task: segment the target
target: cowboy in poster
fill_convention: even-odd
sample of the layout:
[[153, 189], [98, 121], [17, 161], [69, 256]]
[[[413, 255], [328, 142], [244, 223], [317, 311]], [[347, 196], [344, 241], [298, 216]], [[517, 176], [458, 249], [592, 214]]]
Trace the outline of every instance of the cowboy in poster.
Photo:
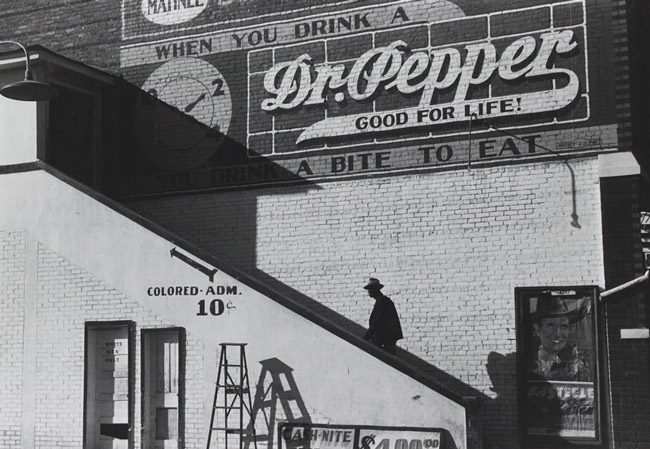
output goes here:
[[595, 434], [594, 405], [595, 385], [594, 374], [596, 365], [593, 341], [592, 313], [588, 297], [582, 298], [556, 291], [546, 291], [530, 297], [528, 336], [529, 345], [526, 354], [526, 397], [526, 429], [528, 434], [578, 438], [593, 438]]

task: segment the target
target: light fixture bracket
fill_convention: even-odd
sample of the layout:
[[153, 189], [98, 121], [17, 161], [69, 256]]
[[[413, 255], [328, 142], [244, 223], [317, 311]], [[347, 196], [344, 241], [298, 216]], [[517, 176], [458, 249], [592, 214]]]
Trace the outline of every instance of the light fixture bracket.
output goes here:
[[14, 41], [0, 41], [0, 44], [12, 44], [21, 48], [25, 55], [25, 62], [26, 66], [25, 71], [24, 80], [6, 85], [0, 88], [0, 95], [10, 99], [24, 101], [44, 101], [52, 98], [52, 93], [49, 86], [45, 83], [33, 80], [32, 73], [30, 69], [30, 62], [29, 53], [26, 47], [21, 43]]

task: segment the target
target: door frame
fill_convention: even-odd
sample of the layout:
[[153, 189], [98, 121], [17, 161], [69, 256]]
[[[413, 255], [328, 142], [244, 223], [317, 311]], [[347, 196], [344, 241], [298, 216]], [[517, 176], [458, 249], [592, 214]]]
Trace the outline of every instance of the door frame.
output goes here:
[[145, 389], [148, 372], [147, 371], [145, 359], [145, 349], [146, 339], [148, 335], [154, 336], [156, 334], [173, 332], [177, 332], [179, 341], [178, 356], [179, 369], [178, 392], [178, 434], [177, 439], [178, 449], [184, 449], [185, 415], [185, 388], [186, 344], [186, 329], [182, 327], [165, 327], [161, 328], [150, 328], [141, 330], [141, 339], [140, 343], [141, 349], [141, 355], [140, 359], [141, 369], [140, 383], [141, 385], [140, 396], [141, 407], [140, 405], [141, 414], [140, 418], [141, 426], [140, 433], [141, 435], [140, 440], [144, 445], [145, 431], [142, 424], [145, 422], [145, 399]]
[[89, 333], [94, 330], [109, 329], [123, 326], [127, 326], [128, 356], [128, 418], [129, 422], [128, 443], [129, 449], [134, 449], [134, 435], [133, 431], [135, 403], [135, 322], [128, 320], [120, 320], [118, 321], [86, 321], [84, 332], [84, 375], [83, 408], [83, 430], [82, 443], [84, 448], [87, 449], [87, 413], [88, 385], [89, 381], [88, 376], [89, 371], [88, 358]]

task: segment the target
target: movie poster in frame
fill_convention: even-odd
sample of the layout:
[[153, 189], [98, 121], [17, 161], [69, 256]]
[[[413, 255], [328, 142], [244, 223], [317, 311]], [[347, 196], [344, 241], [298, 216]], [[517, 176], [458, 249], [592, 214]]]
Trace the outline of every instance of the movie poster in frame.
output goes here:
[[601, 383], [599, 372], [599, 348], [597, 312], [598, 289], [594, 286], [574, 286], [570, 287], [536, 287], [516, 289], [518, 382], [519, 429], [523, 440], [529, 443], [537, 442], [541, 443], [558, 442], [592, 444], [598, 445], [602, 442]]

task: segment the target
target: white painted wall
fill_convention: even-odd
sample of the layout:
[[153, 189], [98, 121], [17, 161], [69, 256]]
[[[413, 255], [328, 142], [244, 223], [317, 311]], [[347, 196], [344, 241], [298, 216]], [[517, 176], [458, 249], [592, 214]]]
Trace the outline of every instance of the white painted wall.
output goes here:
[[36, 144], [37, 132], [36, 109], [37, 103], [13, 100], [0, 96], [0, 166], [37, 161], [37, 146]]
[[[130, 299], [164, 322], [184, 327], [205, 345], [205, 365], [215, 367], [213, 371], [206, 369], [205, 394], [202, 399], [206, 413], [204, 422], [191, 425], [206, 425], [212, 397], [218, 344], [224, 342], [247, 342], [251, 384], [258, 378], [260, 366], [256, 361], [275, 357], [291, 367], [305, 404], [333, 424], [439, 427], [449, 430], [458, 448], [466, 448], [465, 411], [461, 406], [356, 347], [221, 272], [212, 285], [206, 276], [170, 255], [174, 245], [50, 175], [40, 171], [0, 176], [1, 230], [26, 230], [30, 236], [73, 264]], [[197, 316], [197, 301], [206, 295], [192, 296], [150, 297], [146, 294], [149, 286], [197, 286], [203, 290], [210, 285], [238, 286], [239, 296], [223, 297], [236, 307], [219, 317]], [[116, 317], [129, 317], [128, 312], [116, 309]], [[70, 395], [81, 394], [70, 390]]]
[[[360, 325], [367, 326], [372, 303], [361, 288], [369, 276], [377, 276], [386, 287], [382, 290], [396, 302], [405, 337], [398, 345], [484, 394], [482, 413], [486, 444], [501, 448], [520, 448], [517, 425], [515, 288], [549, 285], [604, 285], [599, 158], [595, 155], [569, 159], [569, 166], [560, 160], [530, 161], [517, 164], [317, 183], [309, 188], [299, 185], [146, 198], [131, 202], [129, 206], [163, 226], [254, 275], [267, 277], [280, 288], [285, 286], [315, 300]], [[580, 228], [572, 227], [573, 192]], [[572, 192], [570, 166], [575, 174], [576, 191]], [[506, 360], [495, 367], [489, 359]]]

